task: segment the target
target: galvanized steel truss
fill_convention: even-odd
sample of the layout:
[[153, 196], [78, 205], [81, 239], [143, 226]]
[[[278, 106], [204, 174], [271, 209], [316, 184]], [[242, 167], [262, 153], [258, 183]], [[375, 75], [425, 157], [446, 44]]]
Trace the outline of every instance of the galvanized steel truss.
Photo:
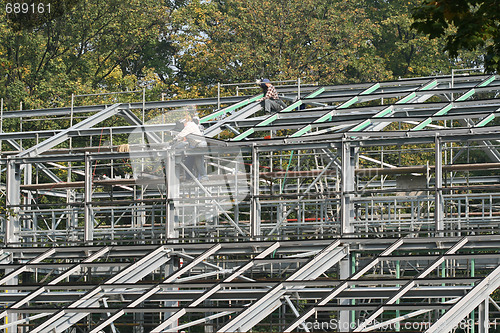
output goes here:
[[[282, 331], [291, 331], [301, 326], [306, 330], [317, 330], [318, 323], [323, 322], [329, 325], [347, 325], [356, 331], [371, 331], [381, 327], [398, 324], [402, 331], [422, 325], [430, 332], [445, 332], [468, 317], [482, 303], [494, 302], [488, 297], [500, 284], [500, 238], [495, 235], [431, 238], [413, 237], [373, 239], [344, 238], [284, 241], [148, 245], [16, 248], [4, 249], [3, 255], [13, 259], [11, 263], [2, 264], [1, 268], [9, 272], [0, 281], [5, 292], [0, 294], [1, 300], [6, 306], [0, 315], [11, 319], [1, 328], [28, 327], [30, 332], [63, 332], [74, 324], [89, 332], [99, 332], [110, 327], [118, 329], [134, 324], [152, 332], [177, 331], [196, 325], [205, 325], [221, 332], [236, 332], [269, 327]], [[348, 265], [349, 277], [342, 277], [342, 265]], [[493, 312], [488, 320], [492, 322], [499, 318]], [[346, 314], [347, 322], [339, 321]], [[489, 315], [483, 308], [481, 316]]]
[[[72, 119], [67, 129], [0, 133], [0, 139], [12, 148], [1, 152], [3, 192], [7, 207], [1, 223], [4, 246], [1, 258], [4, 274], [0, 281], [8, 292], [2, 293], [4, 328], [28, 327], [31, 332], [64, 331], [76, 326], [84, 332], [117, 331], [131, 323], [153, 332], [178, 331], [201, 325], [208, 331], [291, 330], [313, 331], [333, 318], [340, 331], [376, 331], [388, 326], [441, 333], [469, 318], [482, 333], [496, 316], [489, 305], [500, 309], [489, 295], [499, 286], [498, 225], [500, 214], [500, 158], [499, 147], [500, 77], [489, 75], [410, 79], [387, 82], [319, 87], [281, 88], [277, 89], [290, 106], [274, 114], [264, 114], [257, 100], [263, 95], [209, 99], [132, 103], [39, 110], [4, 111], [1, 119], [17, 119], [21, 122]], [[191, 149], [188, 156], [203, 155], [209, 171], [208, 180], [198, 180], [170, 141], [174, 123], [142, 123], [150, 113], [196, 105], [204, 107], [220, 103], [224, 106], [200, 118], [209, 147]], [[117, 146], [129, 140], [131, 152], [124, 152]], [[143, 138], [139, 145], [129, 139], [138, 132]], [[132, 173], [133, 162], [140, 166], [142, 174]], [[105, 120], [117, 126], [103, 126]]]

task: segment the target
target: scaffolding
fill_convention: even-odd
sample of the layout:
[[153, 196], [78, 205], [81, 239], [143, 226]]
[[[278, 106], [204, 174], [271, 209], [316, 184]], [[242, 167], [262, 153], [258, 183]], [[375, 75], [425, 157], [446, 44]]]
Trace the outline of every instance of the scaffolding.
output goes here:
[[[500, 308], [493, 293], [500, 285], [500, 172], [499, 133], [500, 77], [493, 75], [455, 75], [347, 85], [320, 86], [303, 84], [278, 86], [278, 92], [288, 106], [275, 114], [266, 114], [258, 101], [262, 94], [185, 100], [124, 102], [115, 97], [110, 104], [34, 110], [1, 111], [1, 123], [20, 130], [0, 133], [2, 195], [7, 205], [2, 218], [1, 282], [2, 328], [9, 332], [168, 332], [187, 331], [223, 332], [264, 331], [391, 331], [447, 332], [453, 330], [486, 332], [498, 320]], [[176, 120], [195, 110], [199, 113], [206, 146], [188, 147], [175, 140]], [[208, 177], [198, 177], [188, 160], [202, 157]], [[61, 125], [59, 129], [39, 130], [44, 123]]]

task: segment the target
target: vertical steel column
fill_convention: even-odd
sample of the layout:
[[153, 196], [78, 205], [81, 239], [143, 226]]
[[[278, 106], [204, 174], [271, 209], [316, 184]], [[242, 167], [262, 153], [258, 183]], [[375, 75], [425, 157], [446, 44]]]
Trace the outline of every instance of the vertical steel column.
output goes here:
[[92, 207], [92, 185], [93, 181], [92, 168], [92, 160], [90, 156], [89, 152], [86, 152], [84, 161], [85, 167], [84, 194], [84, 242], [91, 242], [93, 239], [93, 230]]
[[[73, 199], [73, 190], [67, 188], [66, 192], [67, 198], [66, 200], [68, 205], [66, 206], [67, 212], [67, 227], [70, 232], [70, 241], [78, 241], [78, 235], [77, 231], [78, 227], [78, 214], [76, 208], [72, 205]], [[70, 123], [70, 127], [74, 126], [73, 125], [74, 119], [74, 102], [75, 96], [73, 93], [71, 96]], [[67, 181], [69, 184], [72, 180], [72, 163], [73, 162], [69, 161], [67, 171]], [[69, 150], [72, 151], [72, 137], [69, 137]]]
[[7, 165], [7, 180], [6, 189], [7, 193], [6, 198], [7, 217], [5, 221], [5, 244], [8, 245], [19, 242], [19, 238], [18, 234], [20, 229], [20, 220], [19, 216], [20, 210], [20, 194], [21, 172], [20, 164], [13, 160], [8, 158]]
[[[5, 320], [5, 324], [11, 324], [19, 320], [19, 314], [14, 312], [12, 312], [7, 314], [4, 320]], [[13, 286], [19, 285], [19, 276], [15, 276], [6, 283], [6, 285]], [[12, 325], [5, 329], [5, 333], [17, 333], [18, 331], [18, 326], [16, 325]], [[9, 289], [11, 290], [6, 290], [6, 292], [10, 293], [15, 294], [19, 291], [17, 290]], [[6, 270], [5, 274], [9, 274], [8, 270]]]
[[353, 227], [351, 223], [354, 219], [355, 215], [353, 200], [355, 185], [355, 160], [353, 150], [349, 141], [343, 139], [341, 148], [342, 152], [341, 189], [342, 193], [341, 194], [341, 234], [353, 233]]
[[176, 213], [175, 204], [179, 197], [179, 176], [176, 172], [175, 155], [174, 151], [169, 150], [166, 154], [164, 162], [166, 182], [166, 230], [165, 230], [167, 239], [174, 239], [178, 238], [178, 232], [177, 227], [179, 222]]
[[[31, 185], [32, 181], [32, 164], [25, 164], [24, 167], [24, 175], [23, 184], [26, 185]], [[30, 206], [33, 202], [33, 196], [31, 191], [28, 192], [27, 192], [23, 199], [23, 200], [22, 204], [26, 206], [22, 209], [25, 210], [32, 211]], [[19, 221], [19, 230], [23, 229], [33, 230], [33, 225], [29, 225], [29, 220], [24, 220], [24, 222]]]
[[[401, 278], [400, 274], [401, 268], [400, 262], [398, 259], [396, 262], [396, 279], [400, 279]], [[399, 321], [398, 323], [397, 321], [395, 329], [397, 333], [398, 332], [401, 330], [400, 323]], [[396, 310], [396, 316], [397, 318], [400, 317], [400, 310]], [[397, 300], [396, 304], [400, 304], [400, 300]], [[396, 287], [400, 287], [399, 283]]]
[[250, 222], [250, 231], [251, 237], [256, 237], [260, 236], [261, 232], [260, 227], [260, 222], [261, 214], [260, 205], [258, 197], [259, 193], [259, 156], [257, 148], [254, 144], [252, 147], [252, 163], [251, 168], [252, 175], [251, 179], [252, 185], [251, 210]]
[[297, 87], [298, 85], [297, 94], [297, 100], [300, 100], [301, 98], [301, 78], [299, 77], [297, 81]]
[[[355, 163], [354, 152], [349, 141], [343, 139], [341, 148], [342, 152], [341, 156], [342, 160], [341, 181], [341, 231], [342, 235], [351, 233], [354, 231], [351, 223], [354, 219], [353, 190], [354, 192]], [[340, 332], [349, 332], [352, 319], [351, 316], [351, 311], [347, 310], [339, 312], [339, 320], [338, 324]], [[345, 259], [340, 262], [340, 279], [347, 279], [352, 274], [351, 269], [350, 254]], [[350, 300], [346, 299], [340, 302], [341, 305], [349, 305], [351, 304]]]
[[[338, 328], [339, 332], [347, 332], [351, 331], [351, 324], [354, 319], [350, 310], [343, 310], [339, 311], [339, 315]], [[346, 280], [350, 277], [353, 272], [351, 270], [351, 252], [346, 257], [340, 261], [339, 266], [340, 272], [339, 277], [340, 275], [340, 280]], [[340, 305], [351, 305], [351, 299], [340, 299]]]
[[218, 82], [217, 87], [218, 87], [217, 102], [217, 109], [219, 110], [221, 107], [221, 84], [222, 83]]
[[[470, 333], [475, 333], [475, 309], [473, 309], [470, 314], [470, 320], [472, 324], [470, 329]], [[475, 258], [471, 259], [471, 269], [470, 267], [471, 273], [471, 277], [475, 277]], [[472, 284], [473, 287], [476, 284]], [[471, 252], [474, 253], [474, 251]]]
[[435, 220], [435, 226], [436, 236], [442, 235], [444, 228], [444, 202], [442, 189], [443, 183], [443, 175], [442, 152], [442, 140], [438, 135], [435, 138], [435, 212], [434, 216]]
[[485, 333], [489, 332], [489, 297], [488, 297], [481, 303], [480, 303], [478, 311], [479, 312], [478, 325], [478, 329], [479, 333]]
[[135, 202], [133, 206], [134, 211], [132, 215], [133, 217], [133, 221], [132, 225], [133, 231], [136, 239], [144, 238], [143, 228], [145, 224], [146, 220], [146, 211], [145, 205], [143, 201], [144, 197], [144, 187], [140, 186], [136, 186], [134, 189], [136, 193], [135, 194]]
[[[33, 176], [32, 168], [32, 164], [25, 164], [24, 167], [24, 177], [23, 181], [24, 185], [31, 185], [32, 183], [32, 174]], [[28, 192], [25, 197], [24, 200], [24, 204], [27, 205], [31, 204], [32, 200], [32, 193], [30, 192]]]

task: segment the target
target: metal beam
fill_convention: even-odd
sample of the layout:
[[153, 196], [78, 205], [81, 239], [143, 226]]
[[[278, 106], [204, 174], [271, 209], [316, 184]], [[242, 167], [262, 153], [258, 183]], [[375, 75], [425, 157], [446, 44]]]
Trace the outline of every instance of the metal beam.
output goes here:
[[376, 318], [384, 311], [384, 305], [390, 305], [394, 304], [405, 294], [411, 289], [415, 286], [419, 279], [424, 278], [441, 264], [445, 259], [445, 255], [449, 254], [453, 254], [459, 250], [468, 242], [468, 238], [464, 237], [449, 249], [441, 256], [437, 259], [423, 271], [419, 273], [416, 277], [407, 283], [402, 287], [388, 299], [365, 319], [353, 332], [362, 332], [370, 330], [370, 326], [374, 323]]
[[[446, 333], [451, 331], [457, 325], [482, 302], [488, 301], [489, 295], [500, 287], [500, 266], [499, 266], [490, 273], [479, 283], [473, 288], [431, 326], [425, 333]], [[487, 324], [483, 322], [479, 324], [484, 326]]]
[[[45, 174], [53, 181], [58, 183], [63, 181], [58, 177], [48, 168], [43, 164], [41, 163], [35, 163], [36, 167], [38, 168]], [[19, 151], [22, 151], [22, 147], [15, 141], [11, 139], [7, 139], [6, 141], [16, 149]]]
[[[110, 251], [110, 247], [104, 247], [91, 255], [82, 261], [81, 264], [76, 264], [69, 268], [62, 274], [50, 281], [47, 285], [50, 286], [54, 286], [72, 275], [78, 271], [82, 268], [82, 264], [92, 262], [96, 260]], [[5, 317], [9, 312], [9, 310], [15, 309], [19, 308], [28, 302], [32, 301], [41, 294], [47, 291], [47, 290], [43, 285], [20, 300], [11, 305], [0, 313], [0, 319]], [[28, 264], [32, 264], [40, 261], [55, 253], [55, 249], [53, 248], [49, 251], [43, 255], [39, 257], [35, 260], [30, 261]], [[22, 267], [26, 269], [26, 265]]]
[[240, 108], [244, 107], [254, 102], [263, 97], [263, 94], [259, 94], [240, 101], [223, 109], [217, 110], [213, 113], [203, 117], [200, 119], [200, 123], [205, 123], [209, 121], [213, 120], [218, 117], [224, 116], [228, 113], [231, 113], [237, 109]]
[[19, 206], [21, 203], [21, 192], [20, 188], [21, 184], [21, 168], [19, 163], [9, 157], [7, 160], [7, 169], [6, 176], [7, 180], [6, 187], [6, 202], [7, 214], [3, 224], [5, 224], [4, 231], [4, 241], [6, 245], [14, 244], [19, 242], [20, 220], [19, 214], [21, 210]]
[[[251, 128], [232, 139], [231, 141], [239, 141], [246, 138], [250, 135], [254, 133], [260, 127], [266, 126], [278, 119], [279, 115], [280, 114], [289, 112], [301, 106], [304, 102], [303, 100], [299, 100], [280, 111], [267, 117], [252, 128]], [[325, 91], [325, 88], [320, 88], [306, 96], [304, 99], [308, 99], [316, 97]]]
[[[371, 331], [382, 328], [386, 328], [393, 324], [398, 323], [407, 319], [422, 315], [423, 314], [428, 313], [436, 309], [432, 308], [424, 308], [401, 316], [375, 324], [364, 330], [367, 331]], [[449, 300], [443, 303], [448, 304], [452, 304], [457, 302], [459, 298], [454, 298], [456, 299]]]
[[48, 258], [54, 254], [55, 250], [52, 248], [47, 250], [35, 258], [29, 261], [25, 264], [23, 265], [19, 268], [7, 274], [3, 277], [0, 280], [0, 285], [2, 285], [7, 284], [10, 280], [15, 278], [20, 274], [24, 272], [28, 269], [29, 265], [33, 264], [38, 263]]
[[150, 143], [154, 143], [158, 144], [162, 143], [162, 141], [160, 137], [154, 132], [145, 131], [143, 122], [129, 109], [121, 109], [119, 113], [121, 115], [125, 118], [128, 123], [136, 127], [136, 128], [141, 130], [148, 139]]
[[351, 233], [354, 231], [353, 224], [355, 217], [354, 204], [353, 199], [354, 201], [355, 181], [355, 167], [356, 165], [354, 149], [351, 145], [349, 141], [343, 139], [341, 151], [342, 155], [341, 187], [341, 215], [340, 219], [341, 231], [340, 231], [342, 235]]
[[[165, 279], [162, 283], [154, 286], [133, 301], [129, 303], [126, 307], [121, 309], [117, 311], [101, 322], [88, 333], [97, 333], [112, 323], [126, 313], [127, 309], [135, 308], [162, 289], [161, 286], [167, 284], [171, 283], [178, 279], [181, 275], [189, 271], [204, 260], [213, 255], [221, 248], [221, 244], [216, 244], [204, 252], [194, 259], [187, 265], [178, 270]], [[171, 325], [171, 323], [169, 323], [162, 328], [165, 328]]]
[[[290, 290], [294, 289], [293, 287], [287, 289], [283, 283], [278, 283], [261, 298], [239, 314], [233, 319], [222, 327], [219, 332], [237, 332], [248, 331], [271, 313], [282, 304], [281, 297]], [[345, 248], [339, 248], [340, 241], [336, 240], [321, 251], [306, 264], [300, 268], [294, 273], [288, 277], [285, 281], [300, 281], [316, 279], [320, 275], [338, 262], [347, 255]]]
[[[423, 129], [427, 126], [433, 121], [433, 117], [441, 116], [446, 114], [454, 107], [454, 103], [452, 102], [447, 105], [435, 113], [430, 117], [420, 122], [418, 125], [411, 129], [411, 131], [417, 131]], [[465, 101], [476, 93], [476, 89], [472, 88], [455, 100], [458, 102]], [[481, 82], [477, 84], [477, 87], [484, 87], [488, 85], [496, 79], [495, 75], [492, 75]]]
[[363, 268], [359, 271], [355, 273], [346, 280], [342, 282], [329, 293], [325, 296], [314, 306], [310, 308], [289, 326], [283, 332], [290, 332], [296, 328], [306, 320], [318, 310], [318, 307], [324, 306], [334, 298], [338, 296], [341, 292], [347, 289], [349, 285], [348, 281], [354, 281], [359, 279], [363, 275], [378, 264], [380, 262], [380, 258], [388, 256], [402, 245], [404, 241], [402, 238], [400, 238], [384, 250], [379, 255]]
[[[103, 291], [103, 287], [97, 286], [86, 293], [83, 297], [57, 312], [50, 318], [34, 329], [31, 333], [46, 332], [61, 332], [67, 329], [83, 318], [88, 315], [88, 312], [66, 312], [65, 309], [86, 308], [91, 307], [98, 303], [102, 295], [100, 295]], [[105, 281], [103, 285], [117, 283], [136, 282], [156, 269], [170, 259], [164, 256], [171, 251], [162, 245], [155, 250], [149, 253], [136, 262], [131, 264], [114, 276]]]
[[[220, 283], [216, 284], [205, 292], [199, 297], [186, 306], [189, 307], [196, 307], [218, 291], [222, 288], [222, 283], [227, 283], [232, 281], [236, 278], [255, 265], [255, 261], [264, 258], [270, 254], [278, 249], [280, 245], [279, 242], [276, 242], [245, 264], [240, 267], [236, 268], [235, 272], [226, 278]], [[173, 314], [169, 318], [159, 325], [152, 330], [151, 333], [159, 333], [161, 332], [178, 320], [187, 312], [185, 308]]]
[[[363, 131], [373, 124], [373, 120], [379, 118], [387, 118], [393, 114], [395, 107], [394, 105], [390, 105], [379, 112], [369, 119], [366, 120], [353, 127], [350, 131], [355, 132]], [[402, 98], [395, 102], [395, 105], [399, 104], [408, 104], [414, 102], [420, 102], [423, 97], [417, 95], [416, 91], [426, 91], [430, 89], [435, 88], [437, 84], [437, 80], [432, 80], [428, 82], [414, 91], [406, 95]], [[374, 129], [373, 130], [377, 131], [382, 129], [392, 122], [383, 122], [373, 125]], [[428, 98], [432, 96], [432, 94], [427, 94], [426, 97]]]
[[[365, 95], [369, 95], [381, 87], [380, 83], [376, 83], [371, 86], [361, 92], [360, 92], [358, 96], [351, 97], [351, 98], [335, 107], [334, 110], [328, 112], [324, 114], [312, 123], [316, 124], [331, 120], [335, 114], [335, 110], [347, 108], [355, 103], [360, 102], [360, 96]], [[290, 136], [293, 138], [299, 137], [308, 132], [312, 129], [312, 125], [310, 124], [301, 128]]]
[[440, 136], [436, 136], [435, 141], [435, 207], [434, 218], [435, 226], [435, 230], [438, 235], [442, 235], [444, 228], [444, 206], [443, 189], [442, 191], [443, 183], [443, 165], [442, 158], [443, 160], [442, 144]]
[[120, 110], [119, 108], [121, 104], [117, 103], [82, 121], [65, 130], [62, 131], [50, 138], [24, 151], [17, 155], [19, 157], [32, 157], [37, 156], [63, 142], [69, 137], [68, 134], [69, 131], [81, 129], [86, 129], [91, 127], [112, 116], [117, 114]]

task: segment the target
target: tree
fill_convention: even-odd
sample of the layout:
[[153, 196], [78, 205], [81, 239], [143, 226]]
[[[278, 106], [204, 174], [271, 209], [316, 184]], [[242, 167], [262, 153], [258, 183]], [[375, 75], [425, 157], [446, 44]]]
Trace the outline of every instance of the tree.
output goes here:
[[424, 76], [433, 75], [442, 72], [449, 73], [452, 63], [447, 55], [441, 52], [442, 40], [438, 39], [428, 40], [424, 34], [418, 33], [410, 27], [413, 22], [411, 15], [411, 10], [416, 4], [418, 0], [405, 1], [393, 0], [369, 0], [367, 3], [367, 12], [374, 25], [379, 27], [378, 32], [375, 36], [373, 42], [379, 56], [384, 59], [386, 68], [391, 71], [394, 77]]
[[202, 84], [213, 84], [217, 82], [238, 82], [251, 81], [260, 77], [269, 77], [273, 79], [287, 79], [305, 77], [307, 82], [316, 81], [322, 83], [354, 82], [387, 79], [390, 73], [384, 69], [382, 59], [376, 55], [372, 42], [375, 27], [357, 0], [281, 0], [277, 1], [261, 0], [216, 0], [208, 2], [199, 0], [192, 3], [178, 12], [178, 20], [184, 27], [184, 33], [176, 37], [185, 52], [180, 60], [181, 74]]
[[3, 0], [2, 2], [5, 9], [6, 17], [12, 25], [13, 30], [18, 31], [26, 29], [32, 29], [41, 26], [70, 11], [75, 7], [77, 3], [83, 0], [36, 0], [15, 2], [8, 0]]
[[171, 33], [175, 33], [169, 24], [171, 13], [184, 4], [184, 0], [109, 0], [105, 1], [93, 0], [72, 0], [68, 6], [55, 6], [65, 1], [54, 1], [54, 15], [40, 16], [14, 16], [2, 11], [3, 19], [0, 24], [0, 95], [5, 96], [6, 104], [9, 108], [16, 108], [21, 101], [29, 108], [58, 106], [68, 101], [72, 93], [83, 93], [135, 89], [138, 85], [145, 84], [144, 79], [152, 66], [156, 66], [157, 75], [166, 81], [169, 76], [170, 64], [176, 51], [169, 42]]
[[486, 69], [491, 72], [500, 70], [500, 0], [424, 0], [415, 10], [413, 14], [415, 22], [412, 26], [419, 31], [429, 35], [432, 39], [443, 36], [447, 37], [444, 49], [449, 52], [450, 56], [455, 57], [459, 56], [459, 50], [481, 50], [484, 55], [484, 64]]

